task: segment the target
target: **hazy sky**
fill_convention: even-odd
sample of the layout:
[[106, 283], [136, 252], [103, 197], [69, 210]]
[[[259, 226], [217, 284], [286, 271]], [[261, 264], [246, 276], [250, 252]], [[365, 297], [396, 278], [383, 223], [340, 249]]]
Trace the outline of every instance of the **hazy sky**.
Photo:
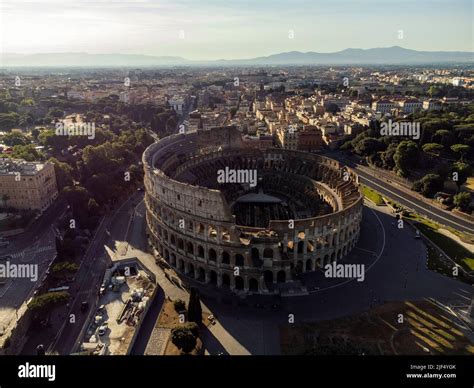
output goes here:
[[[473, 51], [473, 11], [472, 0], [234, 0], [5, 0], [0, 0], [0, 51], [7, 53], [83, 52], [94, 53], [124, 53], [179, 56], [191, 59], [247, 58], [294, 50], [328, 52], [349, 48], [387, 47], [395, 45], [418, 50], [452, 50]], [[399, 39], [399, 30], [403, 30], [403, 39]]]

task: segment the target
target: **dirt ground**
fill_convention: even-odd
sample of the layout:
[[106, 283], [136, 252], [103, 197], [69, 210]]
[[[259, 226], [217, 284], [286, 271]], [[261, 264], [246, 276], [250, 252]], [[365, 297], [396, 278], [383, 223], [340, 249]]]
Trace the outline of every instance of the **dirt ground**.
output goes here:
[[280, 327], [280, 336], [282, 353], [290, 355], [313, 354], [362, 354], [413, 355], [452, 355], [459, 354], [474, 355], [474, 346], [464, 334], [451, 315], [429, 300], [413, 302], [388, 303], [361, 314], [355, 316], [326, 321], [296, 325], [285, 325]]

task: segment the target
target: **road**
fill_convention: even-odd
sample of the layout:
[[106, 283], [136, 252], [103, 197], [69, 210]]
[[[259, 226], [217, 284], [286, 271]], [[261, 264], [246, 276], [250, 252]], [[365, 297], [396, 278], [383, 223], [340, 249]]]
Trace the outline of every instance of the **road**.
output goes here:
[[0, 287], [0, 327], [6, 327], [14, 323], [17, 319], [15, 312], [28, 298], [32, 296], [33, 292], [41, 282], [47, 269], [54, 258], [56, 254], [55, 241], [54, 233], [51, 226], [65, 210], [65, 204], [58, 200], [54, 202], [52, 206], [23, 233], [13, 238], [8, 238], [11, 242], [7, 248], [1, 250], [1, 256], [9, 255], [11, 257], [10, 262], [16, 264], [33, 264], [38, 266], [38, 279], [34, 282], [29, 279], [7, 279], [4, 285]]
[[415, 195], [401, 189], [393, 182], [383, 178], [375, 177], [373, 172], [370, 172], [364, 167], [343, 155], [333, 152], [327, 155], [342, 162], [355, 170], [359, 176], [360, 182], [388, 197], [426, 217], [443, 225], [448, 226], [460, 231], [470, 233], [474, 233], [474, 229], [471, 222], [456, 215], [448, 211], [441, 209], [422, 200], [418, 199]]
[[133, 214], [133, 209], [137, 202], [141, 199], [142, 193], [134, 193], [131, 197], [124, 202], [115, 212], [110, 215], [105, 216], [98, 227], [91, 243], [85, 254], [82, 262], [76, 276], [78, 288], [73, 294], [72, 300], [69, 304], [69, 312], [65, 317], [70, 317], [73, 313], [76, 321], [72, 323], [66, 318], [58, 333], [51, 350], [57, 352], [62, 355], [70, 354], [78, 340], [87, 318], [88, 314], [80, 311], [82, 302], [89, 302], [90, 309], [95, 303], [98, 297], [98, 293], [108, 262], [106, 259], [106, 254], [105, 247], [114, 245], [116, 241], [124, 239], [126, 234], [130, 219]]

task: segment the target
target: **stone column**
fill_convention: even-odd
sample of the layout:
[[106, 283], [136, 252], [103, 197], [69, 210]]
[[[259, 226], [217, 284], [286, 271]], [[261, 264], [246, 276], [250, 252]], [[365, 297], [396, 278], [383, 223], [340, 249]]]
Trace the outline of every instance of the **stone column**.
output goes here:
[[244, 281], [244, 291], [247, 292], [249, 291], [249, 280], [247, 276], [245, 276], [243, 277]]
[[259, 287], [259, 291], [264, 290], [266, 289], [265, 280], [264, 282], [264, 277], [262, 276], [260, 276], [259, 280], [258, 278]]

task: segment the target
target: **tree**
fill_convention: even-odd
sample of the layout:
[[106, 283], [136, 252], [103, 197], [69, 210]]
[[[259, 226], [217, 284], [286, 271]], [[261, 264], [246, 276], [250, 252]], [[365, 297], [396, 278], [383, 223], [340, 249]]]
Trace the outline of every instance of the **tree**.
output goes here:
[[202, 309], [199, 296], [197, 290], [193, 287], [190, 291], [190, 295], [188, 305], [188, 319], [190, 322], [194, 322], [198, 324], [199, 326], [202, 322]]
[[429, 155], [430, 155], [430, 158], [434, 156], [438, 157], [443, 150], [444, 149], [443, 145], [436, 143], [427, 143], [422, 146], [423, 152], [424, 152]]
[[431, 197], [435, 194], [443, 189], [444, 183], [443, 179], [439, 175], [435, 174], [427, 174], [421, 179], [415, 182], [412, 188], [413, 190], [421, 192], [425, 197]]
[[185, 310], [186, 308], [185, 302], [183, 300], [179, 299], [178, 299], [173, 302], [173, 303], [175, 310], [175, 311], [179, 313]]
[[40, 130], [37, 128], [33, 128], [31, 131], [31, 136], [36, 140], [37, 140], [40, 133]]
[[357, 154], [366, 156], [374, 154], [385, 149], [385, 144], [378, 139], [371, 137], [367, 137], [356, 143], [354, 149]]
[[461, 155], [461, 161], [462, 161], [465, 155], [468, 154], [471, 149], [472, 148], [468, 145], [462, 144], [455, 144], [450, 147], [452, 151], [456, 153]]
[[9, 131], [18, 125], [20, 117], [17, 113], [13, 112], [8, 112], [10, 113], [0, 113], [0, 130], [4, 130]]
[[455, 174], [457, 179], [454, 180], [457, 186], [459, 191], [461, 187], [467, 180], [467, 179], [470, 175], [472, 170], [470, 165], [461, 161], [460, 161], [453, 164], [453, 177], [454, 179]]
[[401, 142], [397, 147], [397, 149], [393, 157], [397, 171], [403, 176], [409, 175], [410, 168], [414, 168], [417, 164], [418, 160], [418, 149], [416, 145], [413, 141], [407, 140]]
[[61, 191], [64, 187], [68, 186], [72, 186], [73, 182], [73, 168], [68, 164], [64, 162], [61, 162], [55, 158], [50, 158], [49, 161], [54, 164], [56, 179], [59, 191]]
[[180, 327], [176, 327], [172, 329], [171, 334], [171, 339], [172, 343], [185, 353], [189, 353], [195, 348], [197, 343], [196, 338], [188, 327], [181, 326]]
[[13, 131], [9, 133], [4, 134], [6, 135], [1, 136], [1, 141], [6, 145], [12, 147], [18, 145], [25, 145], [29, 144], [29, 140], [28, 139], [22, 132], [17, 131]]
[[41, 152], [37, 150], [33, 144], [29, 144], [27, 145], [18, 145], [14, 146], [11, 155], [13, 158], [22, 159], [28, 161], [38, 161], [44, 159], [44, 156]]
[[187, 322], [182, 326], [190, 330], [194, 337], [197, 338], [199, 337], [199, 325], [194, 322]]
[[397, 147], [397, 144], [391, 142], [385, 151], [380, 153], [380, 158], [382, 162], [382, 167], [392, 170], [395, 166], [394, 157]]
[[27, 306], [29, 310], [34, 311], [39, 315], [46, 315], [50, 313], [54, 307], [67, 302], [70, 298], [70, 294], [65, 291], [60, 292], [51, 292], [47, 293], [37, 296], [33, 297]]
[[450, 147], [453, 143], [455, 139], [453, 132], [443, 129], [441, 129], [436, 131], [434, 135], [432, 137], [432, 142], [441, 144], [446, 147]]
[[463, 211], [467, 210], [470, 204], [471, 200], [471, 194], [467, 192], [461, 192], [456, 194], [455, 194], [453, 198], [453, 202], [456, 207]]

